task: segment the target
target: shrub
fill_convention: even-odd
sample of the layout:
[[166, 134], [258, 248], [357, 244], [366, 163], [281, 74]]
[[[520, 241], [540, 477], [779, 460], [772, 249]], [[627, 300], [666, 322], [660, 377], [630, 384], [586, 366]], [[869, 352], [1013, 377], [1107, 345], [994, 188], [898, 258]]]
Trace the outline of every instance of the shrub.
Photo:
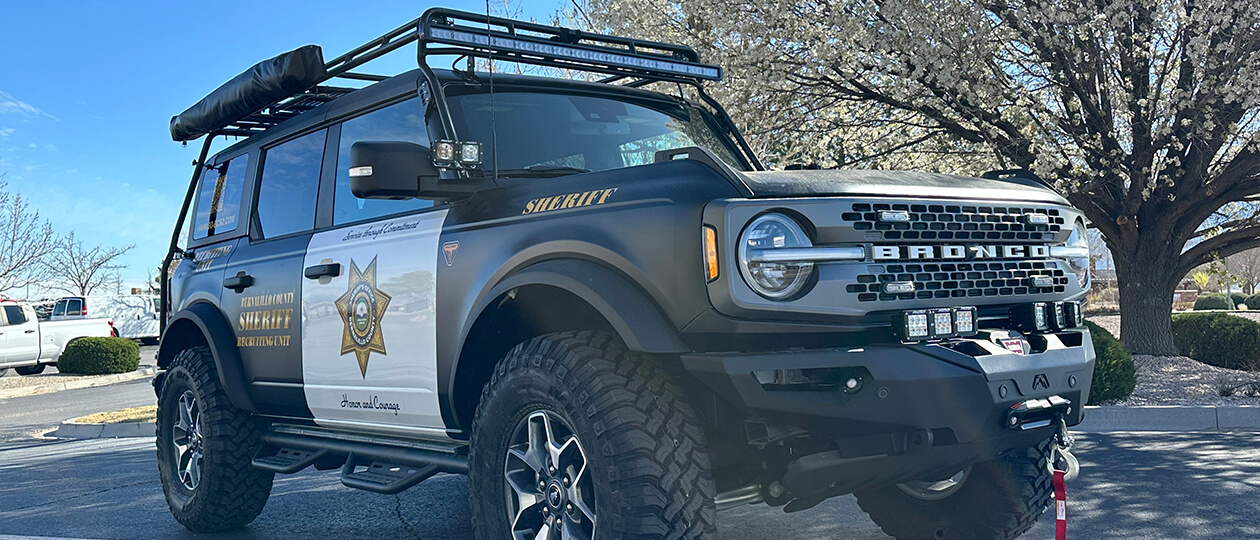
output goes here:
[[1229, 301], [1224, 295], [1216, 293], [1208, 293], [1199, 296], [1195, 302], [1193, 308], [1195, 310], [1230, 310]]
[[1249, 311], [1250, 310], [1260, 309], [1260, 292], [1247, 297], [1244, 302], [1248, 307]]
[[139, 366], [139, 346], [128, 339], [112, 337], [84, 337], [75, 340], [66, 346], [58, 360], [57, 367], [59, 372], [71, 374], [91, 375], [125, 373], [137, 370]]
[[1222, 313], [1192, 314], [1173, 315], [1172, 324], [1173, 342], [1179, 353], [1204, 363], [1225, 368], [1251, 371], [1260, 369], [1260, 323], [1245, 318]]
[[1125, 345], [1106, 330], [1086, 320], [1086, 325], [1089, 329], [1096, 354], [1096, 361], [1088, 405], [1097, 405], [1121, 401], [1129, 397], [1136, 387], [1136, 369], [1130, 352]]
[[1244, 294], [1240, 292], [1229, 293], [1229, 298], [1232, 300], [1235, 310], [1239, 304], [1245, 304], [1248, 297]]

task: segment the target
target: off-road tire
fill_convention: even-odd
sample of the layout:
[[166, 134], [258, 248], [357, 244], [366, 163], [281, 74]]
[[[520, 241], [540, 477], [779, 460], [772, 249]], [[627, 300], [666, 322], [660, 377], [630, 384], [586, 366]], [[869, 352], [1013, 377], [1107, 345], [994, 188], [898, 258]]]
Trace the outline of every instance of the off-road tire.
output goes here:
[[1051, 474], [1048, 467], [1053, 441], [1047, 440], [1036, 446], [1007, 452], [997, 459], [974, 465], [969, 476], [956, 492], [941, 500], [929, 501], [910, 496], [895, 485], [863, 490], [855, 493], [859, 505], [885, 533], [899, 540], [1003, 540], [1014, 539], [1031, 529], [1050, 503], [1053, 495]]
[[48, 367], [44, 364], [37, 364], [39, 365], [13, 368], [17, 374], [25, 376], [37, 375], [43, 372]]
[[[221, 387], [213, 358], [207, 347], [196, 347], [180, 351], [168, 366], [158, 402], [157, 423], [157, 455], [161, 482], [169, 508], [176, 519], [188, 529], [197, 532], [213, 532], [234, 529], [248, 524], [259, 515], [269, 498], [274, 474], [252, 467], [251, 462], [265, 428], [263, 423], [232, 405]], [[173, 443], [174, 429], [180, 398], [187, 389], [192, 391], [200, 408], [204, 446], [203, 467], [199, 484], [191, 491], [179, 480]]]
[[482, 395], [473, 423], [470, 453], [470, 502], [477, 539], [498, 540], [507, 536], [511, 527], [505, 504], [505, 460], [511, 432], [529, 413], [544, 410], [558, 415], [572, 427], [587, 456], [595, 487], [596, 538], [605, 539], [701, 539], [716, 535], [715, 489], [704, 437], [696, 412], [688, 402], [679, 383], [679, 375], [665, 359], [628, 351], [617, 336], [593, 331], [544, 335], [514, 347], [498, 364]]

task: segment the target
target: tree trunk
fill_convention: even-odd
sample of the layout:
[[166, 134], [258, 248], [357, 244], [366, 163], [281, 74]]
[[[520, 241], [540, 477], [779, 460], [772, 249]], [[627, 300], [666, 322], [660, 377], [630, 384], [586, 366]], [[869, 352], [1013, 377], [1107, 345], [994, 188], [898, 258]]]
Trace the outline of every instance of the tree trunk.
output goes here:
[[1134, 354], [1143, 354], [1167, 356], [1177, 355], [1171, 336], [1171, 321], [1172, 299], [1175, 288], [1183, 276], [1176, 275], [1177, 259], [1169, 256], [1138, 253], [1140, 255], [1129, 259], [1116, 258], [1116, 268], [1119, 288], [1121, 320], [1121, 338]]

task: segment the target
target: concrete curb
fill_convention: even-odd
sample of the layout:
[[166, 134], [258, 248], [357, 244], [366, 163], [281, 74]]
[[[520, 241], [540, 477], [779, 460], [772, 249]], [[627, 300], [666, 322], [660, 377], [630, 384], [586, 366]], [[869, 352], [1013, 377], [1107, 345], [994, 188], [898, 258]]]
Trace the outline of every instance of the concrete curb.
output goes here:
[[1110, 432], [1133, 431], [1182, 432], [1260, 431], [1260, 406], [1086, 406], [1084, 422], [1071, 429], [1077, 432]]
[[155, 422], [132, 422], [79, 424], [67, 422], [63, 422], [56, 430], [48, 435], [56, 438], [71, 439], [118, 438], [141, 437], [153, 437], [155, 433]]
[[122, 374], [99, 376], [60, 383], [47, 384], [0, 390], [0, 399], [19, 397], [76, 389], [109, 385], [150, 377], [156, 373], [156, 368], [152, 366], [143, 366], [136, 371]]

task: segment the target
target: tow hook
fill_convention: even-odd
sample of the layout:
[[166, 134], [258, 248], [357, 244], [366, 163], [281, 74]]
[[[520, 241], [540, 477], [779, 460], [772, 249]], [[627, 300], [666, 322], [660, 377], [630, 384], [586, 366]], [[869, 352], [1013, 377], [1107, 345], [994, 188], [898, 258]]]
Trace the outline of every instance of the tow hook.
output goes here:
[[1070, 449], [1074, 442], [1074, 438], [1068, 432], [1065, 419], [1059, 418], [1059, 427], [1055, 435], [1055, 439], [1049, 466], [1052, 472], [1056, 470], [1064, 471], [1064, 481], [1070, 481], [1076, 478], [1079, 473], [1080, 467], [1078, 459], [1071, 453]]

